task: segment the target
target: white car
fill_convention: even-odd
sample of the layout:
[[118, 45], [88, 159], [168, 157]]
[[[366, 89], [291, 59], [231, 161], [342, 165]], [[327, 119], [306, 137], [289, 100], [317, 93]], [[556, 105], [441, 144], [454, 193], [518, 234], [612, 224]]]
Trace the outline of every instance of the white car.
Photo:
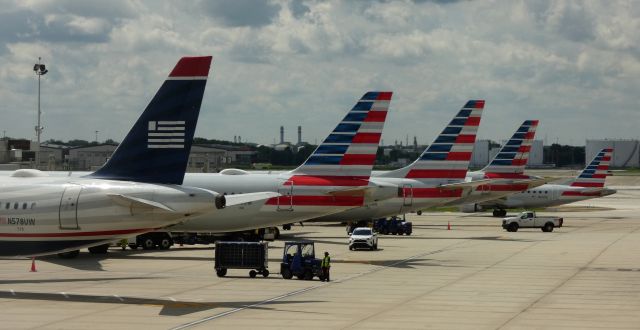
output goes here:
[[359, 227], [354, 229], [350, 235], [349, 240], [349, 249], [352, 250], [359, 248], [367, 248], [370, 250], [377, 250], [378, 240], [377, 234], [371, 228], [365, 227]]

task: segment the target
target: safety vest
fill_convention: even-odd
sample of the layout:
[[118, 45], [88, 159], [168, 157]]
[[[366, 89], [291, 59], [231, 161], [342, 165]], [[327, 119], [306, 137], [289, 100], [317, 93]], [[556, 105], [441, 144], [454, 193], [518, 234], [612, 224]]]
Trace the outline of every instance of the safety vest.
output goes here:
[[330, 256], [325, 256], [322, 261], [321, 263], [321, 267], [325, 268], [326, 267], [330, 267]]

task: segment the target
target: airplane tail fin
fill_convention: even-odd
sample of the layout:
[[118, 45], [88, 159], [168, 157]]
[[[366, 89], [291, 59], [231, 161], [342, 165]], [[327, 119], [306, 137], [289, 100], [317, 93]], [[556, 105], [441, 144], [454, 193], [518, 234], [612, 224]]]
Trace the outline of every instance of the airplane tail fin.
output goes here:
[[422, 154], [415, 162], [403, 168], [380, 175], [390, 177], [408, 178], [421, 180], [454, 181], [463, 180], [466, 176], [485, 103], [485, 100], [469, 100], [454, 117], [435, 140]]
[[596, 156], [583, 170], [578, 177], [571, 182], [570, 186], [587, 187], [600, 188], [604, 187], [605, 181], [608, 174], [609, 165], [612, 157], [613, 149], [611, 148], [603, 148]]
[[[297, 184], [314, 184], [303, 178], [315, 177], [311, 181], [317, 181], [319, 176], [330, 181], [325, 185], [366, 185], [371, 173], [375, 160], [387, 113], [392, 96], [392, 92], [366, 92], [324, 141], [317, 148], [302, 165], [291, 172]], [[338, 184], [339, 181], [344, 181], [344, 184]]]
[[198, 117], [212, 58], [210, 55], [201, 57], [185, 57], [181, 58], [125, 138], [104, 166], [95, 172], [90, 177], [151, 183], [182, 184], [194, 135]]
[[526, 166], [538, 123], [538, 120], [526, 120], [522, 124], [494, 158], [483, 170], [486, 173], [511, 174], [523, 174]]

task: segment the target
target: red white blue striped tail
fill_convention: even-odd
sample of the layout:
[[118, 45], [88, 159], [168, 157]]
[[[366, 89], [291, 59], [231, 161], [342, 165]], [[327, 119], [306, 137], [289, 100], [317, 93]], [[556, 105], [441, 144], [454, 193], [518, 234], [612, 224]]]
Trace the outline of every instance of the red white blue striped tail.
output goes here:
[[606, 148], [601, 150], [591, 162], [570, 185], [572, 186], [585, 187], [604, 187], [613, 151], [613, 148]]
[[301, 166], [292, 171], [293, 175], [291, 179], [295, 184], [310, 185], [330, 185], [335, 186], [337, 182], [344, 186], [357, 185], [366, 185], [374, 164], [387, 113], [392, 96], [392, 92], [367, 92], [348, 113], [332, 132]]
[[499, 174], [522, 174], [528, 161], [531, 147], [535, 136], [535, 133], [539, 120], [526, 120], [522, 124], [494, 158], [489, 165], [482, 170], [488, 174], [494, 173]]
[[422, 154], [415, 162], [404, 168], [390, 172], [381, 176], [407, 178], [436, 183], [446, 183], [463, 180], [466, 176], [472, 153], [485, 102], [484, 100], [469, 100], [435, 140]]

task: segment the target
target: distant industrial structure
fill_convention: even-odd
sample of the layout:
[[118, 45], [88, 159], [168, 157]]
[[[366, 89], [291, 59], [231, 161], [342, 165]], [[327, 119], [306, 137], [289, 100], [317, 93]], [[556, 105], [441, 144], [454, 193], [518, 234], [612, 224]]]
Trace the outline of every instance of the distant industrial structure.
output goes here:
[[593, 159], [600, 150], [604, 148], [614, 148], [612, 159], [610, 165], [612, 167], [622, 168], [629, 167], [640, 167], [640, 140], [606, 139], [600, 140], [586, 140], [585, 156], [588, 160]]
[[296, 145], [291, 142], [285, 140], [285, 130], [284, 126], [280, 126], [279, 135], [279, 143], [272, 145], [271, 147], [278, 151], [283, 151], [289, 148], [292, 152], [297, 153], [300, 148], [304, 147], [307, 143], [302, 141], [302, 126], [297, 126], [297, 141]]

